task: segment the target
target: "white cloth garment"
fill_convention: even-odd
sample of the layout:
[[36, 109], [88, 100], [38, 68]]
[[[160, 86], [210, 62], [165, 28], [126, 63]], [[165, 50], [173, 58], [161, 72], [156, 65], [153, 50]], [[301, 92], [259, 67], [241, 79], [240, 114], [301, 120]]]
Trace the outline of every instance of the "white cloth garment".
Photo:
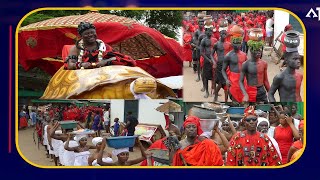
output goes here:
[[[104, 158], [102, 158], [102, 161], [106, 163], [112, 163], [113, 162], [112, 158], [108, 157]], [[92, 162], [92, 166], [101, 166], [97, 163], [97, 159], [96, 159]]]
[[134, 91], [134, 85], [135, 81], [133, 81], [130, 85], [130, 90], [132, 94], [133, 94], [135, 99], [152, 99], [150, 97], [145, 94], [136, 94]]
[[103, 138], [101, 137], [96, 137], [92, 139], [92, 143], [95, 147], [98, 143], [102, 142]]
[[129, 152], [129, 148], [128, 147], [126, 148], [114, 149], [112, 152], [113, 155], [116, 156], [121, 153], [124, 152]]
[[88, 166], [88, 159], [90, 155], [90, 152], [89, 151], [85, 151], [83, 152], [75, 153], [74, 152], [75, 156], [74, 166]]
[[53, 138], [51, 139], [53, 150], [55, 157], [59, 157], [59, 149], [63, 143], [61, 140], [58, 140]]
[[275, 148], [278, 154], [278, 155], [282, 161], [282, 158], [278, 143], [277, 142], [274, 138], [267, 135], [268, 136], [270, 140], [268, 145], [269, 145], [270, 148], [272, 145], [272, 143]]
[[[265, 134], [269, 137], [270, 140], [268, 144], [270, 148], [271, 146], [272, 148], [272, 143], [275, 148], [281, 160], [282, 158], [280, 151], [279, 146], [277, 142], [273, 137], [273, 135], [271, 136], [269, 136], [269, 131], [271, 127], [270, 128], [270, 124], [268, 120], [268, 119], [262, 117], [258, 117], [258, 121], [257, 126], [262, 122], [267, 122], [268, 124], [269, 130], [268, 128], [268, 133]], [[273, 133], [274, 135], [274, 131], [273, 129]]]
[[[62, 165], [69, 166], [73, 166], [75, 162], [75, 153], [72, 151], [70, 151], [64, 150], [63, 158], [63, 162], [64, 164]], [[69, 146], [70, 148], [75, 147], [79, 146], [77, 145], [79, 144], [75, 141], [71, 140], [70, 142], [69, 140]]]
[[47, 124], [44, 128], [43, 141], [43, 145], [48, 145], [47, 131], [47, 129], [48, 125]]

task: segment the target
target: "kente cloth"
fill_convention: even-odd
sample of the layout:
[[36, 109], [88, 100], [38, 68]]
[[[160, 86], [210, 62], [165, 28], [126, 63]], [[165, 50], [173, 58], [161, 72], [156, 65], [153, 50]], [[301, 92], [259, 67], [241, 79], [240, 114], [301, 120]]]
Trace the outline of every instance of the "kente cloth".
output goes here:
[[190, 43], [192, 40], [192, 34], [190, 33], [185, 33], [183, 37], [183, 59], [184, 61], [188, 61], [188, 62], [192, 61], [192, 48]]
[[[166, 137], [161, 139], [160, 139], [151, 144], [151, 145], [148, 149], [148, 150], [151, 149], [155, 149], [168, 150], [166, 146], [166, 145], [162, 142], [168, 138]], [[148, 166], [147, 161], [148, 160], [145, 160], [141, 162], [140, 166]], [[155, 162], [154, 160], [151, 156], [151, 163], [153, 166], [156, 164], [156, 160]]]
[[294, 153], [291, 157], [290, 162], [298, 158], [298, 155], [299, 157], [301, 153], [302, 155], [302, 149], [300, 149]]
[[[104, 158], [102, 158], [102, 161], [106, 163], [113, 163], [113, 162], [112, 158], [108, 157]], [[97, 159], [96, 159], [92, 162], [92, 166], [101, 166], [97, 163]]]
[[88, 166], [88, 159], [90, 155], [90, 152], [88, 151], [83, 151], [85, 152], [74, 153], [75, 157], [74, 164], [74, 166]]
[[[65, 166], [74, 166], [75, 160], [75, 153], [73, 151], [69, 151], [65, 150], [63, 156], [63, 161]], [[77, 145], [79, 144], [75, 141], [71, 140], [69, 142], [69, 146], [70, 148], [75, 147], [79, 146]]]
[[292, 130], [289, 125], [285, 127], [283, 127], [280, 125], [275, 128], [275, 130], [274, 139], [278, 142], [280, 149], [280, 150], [282, 157], [282, 161], [284, 165], [287, 161], [287, 158], [289, 150], [293, 142], [293, 138], [294, 138]]
[[301, 149], [303, 146], [303, 144], [301, 140], [297, 140], [299, 141], [295, 141], [292, 145], [293, 147], [297, 149]]
[[269, 145], [270, 140], [267, 135], [263, 134], [264, 133], [257, 132], [253, 135], [249, 135], [246, 131], [236, 133], [230, 141], [230, 146], [227, 151], [226, 164], [228, 166], [268, 166], [281, 165], [281, 160], [273, 144]]
[[175, 166], [183, 166], [183, 160], [180, 158], [183, 157], [183, 158], [187, 164], [187, 165], [194, 166], [222, 166], [223, 162], [221, 152], [218, 146], [210, 139], [205, 139], [205, 140], [195, 143], [197, 144], [190, 145], [182, 150], [178, 150], [174, 156], [172, 165]]
[[256, 87], [257, 86], [251, 86], [246, 83], [245, 84], [245, 88], [247, 93], [249, 97], [249, 102], [268, 102], [267, 95], [267, 93], [264, 86], [260, 86]]
[[28, 127], [28, 123], [27, 118], [23, 116], [23, 118], [22, 116], [19, 120], [20, 122], [19, 126], [20, 124], [19, 128], [21, 128]]
[[200, 119], [198, 117], [194, 116], [188, 116], [186, 120], [184, 121], [183, 126], [185, 129], [188, 124], [192, 124], [196, 125], [197, 129], [197, 135], [201, 135], [203, 132], [201, 128], [200, 121]]

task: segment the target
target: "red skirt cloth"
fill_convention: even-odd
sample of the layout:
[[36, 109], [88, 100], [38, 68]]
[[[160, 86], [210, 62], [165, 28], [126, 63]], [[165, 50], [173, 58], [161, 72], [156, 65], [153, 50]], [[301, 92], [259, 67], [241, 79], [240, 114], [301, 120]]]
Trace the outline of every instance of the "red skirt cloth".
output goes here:
[[29, 127], [28, 126], [27, 118], [25, 117], [21, 117], [19, 121], [20, 121], [20, 127], [19, 128]]
[[180, 153], [188, 165], [195, 166], [222, 166], [223, 164], [222, 156], [219, 147], [210, 139], [206, 139], [196, 144], [191, 145], [182, 150], [178, 150], [175, 155], [173, 159], [173, 165], [176, 166], [183, 166], [183, 161], [181, 160]]
[[242, 92], [240, 88], [239, 82], [240, 78], [240, 73], [236, 73], [229, 71], [229, 75], [228, 78], [229, 76], [230, 86], [229, 91], [235, 101], [236, 100], [238, 102], [242, 102], [243, 98], [243, 96]]

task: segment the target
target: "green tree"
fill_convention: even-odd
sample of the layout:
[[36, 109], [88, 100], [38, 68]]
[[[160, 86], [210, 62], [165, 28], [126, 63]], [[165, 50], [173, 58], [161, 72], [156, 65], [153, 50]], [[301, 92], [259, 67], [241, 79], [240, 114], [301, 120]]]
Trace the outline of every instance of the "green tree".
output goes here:
[[[126, 17], [134, 19], [142, 23], [146, 24], [146, 25], [159, 31], [163, 34], [167, 36], [172, 38], [176, 38], [178, 28], [181, 27], [182, 17], [182, 11], [169, 10], [102, 10], [98, 13], [108, 14], [112, 14]], [[30, 15], [22, 22], [22, 26], [41, 21], [58, 17], [73, 15], [78, 15], [85, 14], [89, 12], [89, 10], [47, 10], [43, 11], [36, 12]]]

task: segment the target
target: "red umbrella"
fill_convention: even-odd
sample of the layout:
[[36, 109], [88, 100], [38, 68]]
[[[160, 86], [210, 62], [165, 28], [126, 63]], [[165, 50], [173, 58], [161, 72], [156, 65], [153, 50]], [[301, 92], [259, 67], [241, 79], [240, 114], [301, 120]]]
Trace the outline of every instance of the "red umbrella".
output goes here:
[[178, 75], [182, 75], [182, 48], [178, 42], [165, 36], [156, 30], [140, 24], [136, 21], [128, 18], [94, 12], [83, 15], [77, 15], [54, 18], [25, 26], [19, 29], [18, 40], [18, 47], [19, 63], [23, 66], [26, 71], [34, 67], [38, 67], [53, 75], [63, 64], [62, 50], [65, 45], [73, 45], [78, 38], [77, 27], [80, 22], [84, 21], [93, 23], [96, 27], [98, 38], [110, 45], [117, 51], [130, 56], [137, 60], [137, 65], [152, 75], [158, 78]]

